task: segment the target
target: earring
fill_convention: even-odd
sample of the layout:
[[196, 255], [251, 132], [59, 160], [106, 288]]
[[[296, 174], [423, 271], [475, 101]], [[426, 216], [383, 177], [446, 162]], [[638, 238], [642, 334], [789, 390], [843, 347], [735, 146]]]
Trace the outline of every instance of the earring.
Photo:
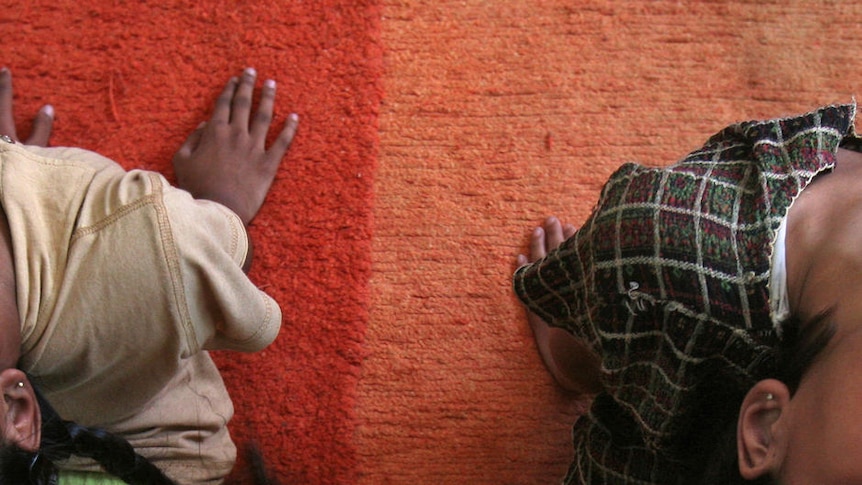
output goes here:
[[20, 381], [15, 385], [19, 388], [24, 388], [25, 386], [24, 382], [22, 381]]
[[766, 396], [766, 400], [770, 401], [774, 399], [774, 395], [771, 393], [767, 393]]

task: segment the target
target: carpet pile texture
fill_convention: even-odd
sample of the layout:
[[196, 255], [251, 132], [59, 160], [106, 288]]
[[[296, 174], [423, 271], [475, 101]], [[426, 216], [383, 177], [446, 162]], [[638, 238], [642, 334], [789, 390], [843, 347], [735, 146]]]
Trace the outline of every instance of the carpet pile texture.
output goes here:
[[[862, 6], [825, 0], [734, 2], [509, 0], [195, 1], [136, 2], [87, 0], [0, 1], [0, 33], [6, 48], [0, 62], [14, 70], [20, 124], [46, 102], [58, 109], [54, 145], [75, 145], [101, 152], [125, 165], [170, 172], [170, 158], [190, 130], [206, 116], [225, 79], [249, 65], [278, 82], [277, 123], [293, 110], [302, 117], [299, 135], [253, 228], [258, 258], [251, 277], [278, 300], [285, 312], [283, 331], [274, 345], [258, 355], [216, 355], [238, 409], [231, 430], [239, 444], [258, 443], [274, 473], [287, 483], [364, 485], [412, 483], [503, 484], [557, 483], [571, 457], [570, 430], [585, 403], [559, 391], [542, 367], [521, 309], [511, 293], [509, 275], [533, 228], [551, 213], [577, 225], [587, 217], [605, 179], [624, 161], [670, 164], [730, 122], [799, 113], [823, 104], [846, 102], [859, 92]], [[234, 476], [246, 477], [249, 465], [242, 459]]]

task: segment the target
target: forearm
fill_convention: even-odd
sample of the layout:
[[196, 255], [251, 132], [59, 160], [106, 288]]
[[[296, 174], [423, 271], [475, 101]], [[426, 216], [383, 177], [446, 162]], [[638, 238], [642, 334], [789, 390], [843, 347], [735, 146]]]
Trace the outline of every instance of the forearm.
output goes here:
[[597, 355], [579, 340], [564, 330], [549, 326], [540, 320], [533, 327], [534, 334], [539, 352], [548, 370], [560, 386], [567, 390], [583, 394], [595, 394], [601, 391], [602, 387], [600, 379], [600, 361]]

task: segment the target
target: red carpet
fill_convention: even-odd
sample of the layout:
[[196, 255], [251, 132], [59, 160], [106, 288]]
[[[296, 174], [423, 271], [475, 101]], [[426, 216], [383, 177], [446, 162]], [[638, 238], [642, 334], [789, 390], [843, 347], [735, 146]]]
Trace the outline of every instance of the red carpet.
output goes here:
[[822, 0], [735, 2], [657, 0], [522, 1], [518, 0], [346, 1], [253, 0], [247, 3], [210, 0], [153, 2], [148, 6], [118, 0], [0, 1], [0, 30], [5, 48], [0, 60], [16, 74], [21, 121], [46, 101], [58, 107], [56, 142], [98, 150], [130, 166], [169, 170], [170, 155], [208, 110], [223, 81], [249, 64], [279, 82], [278, 119], [295, 110], [303, 117], [299, 134], [253, 231], [260, 247], [253, 279], [273, 294], [285, 310], [284, 331], [272, 347], [258, 356], [218, 355], [239, 411], [230, 428], [240, 444], [256, 440], [280, 477], [297, 484], [556, 484], [571, 460], [570, 429], [579, 405], [557, 391], [538, 359], [526, 323], [508, 285], [514, 257], [524, 249], [529, 229], [549, 213], [579, 224], [589, 212], [606, 177], [624, 160], [661, 164], [673, 161], [725, 124], [742, 119], [787, 114], [859, 95], [862, 10], [854, 4]]
[[[216, 0], [141, 2], [89, 0], [41, 0], [25, 2], [2, 0], [0, 4], [0, 34], [4, 47], [0, 63], [11, 68], [15, 79], [18, 120], [25, 125], [41, 104], [53, 103], [58, 114], [53, 145], [74, 145], [100, 152], [128, 168], [141, 167], [170, 173], [170, 158], [190, 131], [209, 114], [212, 102], [228, 78], [250, 65], [278, 83], [277, 124], [294, 110], [301, 116], [300, 132], [279, 174], [266, 205], [252, 227], [257, 246], [253, 280], [277, 299], [284, 310], [283, 329], [275, 344], [258, 355], [220, 354], [217, 358], [238, 410], [230, 429], [239, 445], [255, 440], [276, 473], [288, 483], [351, 483], [355, 474], [354, 399], [366, 322], [372, 221], [371, 200], [377, 145], [377, 113], [380, 100], [381, 50], [379, 43], [379, 8], [376, 1], [280, 1], [227, 2]], [[246, 476], [243, 462], [234, 475]]]

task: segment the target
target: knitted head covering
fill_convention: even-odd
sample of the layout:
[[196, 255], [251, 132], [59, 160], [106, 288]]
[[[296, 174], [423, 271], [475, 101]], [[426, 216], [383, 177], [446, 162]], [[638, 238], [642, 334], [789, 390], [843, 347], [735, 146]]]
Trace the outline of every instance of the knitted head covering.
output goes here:
[[[736, 124], [724, 129], [678, 163], [665, 168], [652, 168], [626, 163], [607, 181], [595, 210], [580, 230], [544, 259], [516, 270], [513, 289], [527, 308], [553, 326], [564, 328], [587, 343], [601, 356], [606, 394], [595, 402], [612, 405], [625, 423], [627, 442], [627, 458], [593, 449], [593, 466], [630, 470], [628, 474], [643, 477], [662, 476], [658, 469], [676, 460], [677, 438], [686, 426], [696, 391], [704, 379], [719, 376], [741, 387], [749, 386], [771, 371], [773, 350], [780, 337], [780, 323], [771, 316], [769, 296], [770, 264], [775, 233], [793, 201], [816, 175], [833, 167], [840, 142], [852, 134], [855, 105], [828, 106], [799, 117]], [[612, 447], [612, 443], [585, 443], [587, 430], [575, 445]], [[609, 426], [593, 411], [594, 426]]]

